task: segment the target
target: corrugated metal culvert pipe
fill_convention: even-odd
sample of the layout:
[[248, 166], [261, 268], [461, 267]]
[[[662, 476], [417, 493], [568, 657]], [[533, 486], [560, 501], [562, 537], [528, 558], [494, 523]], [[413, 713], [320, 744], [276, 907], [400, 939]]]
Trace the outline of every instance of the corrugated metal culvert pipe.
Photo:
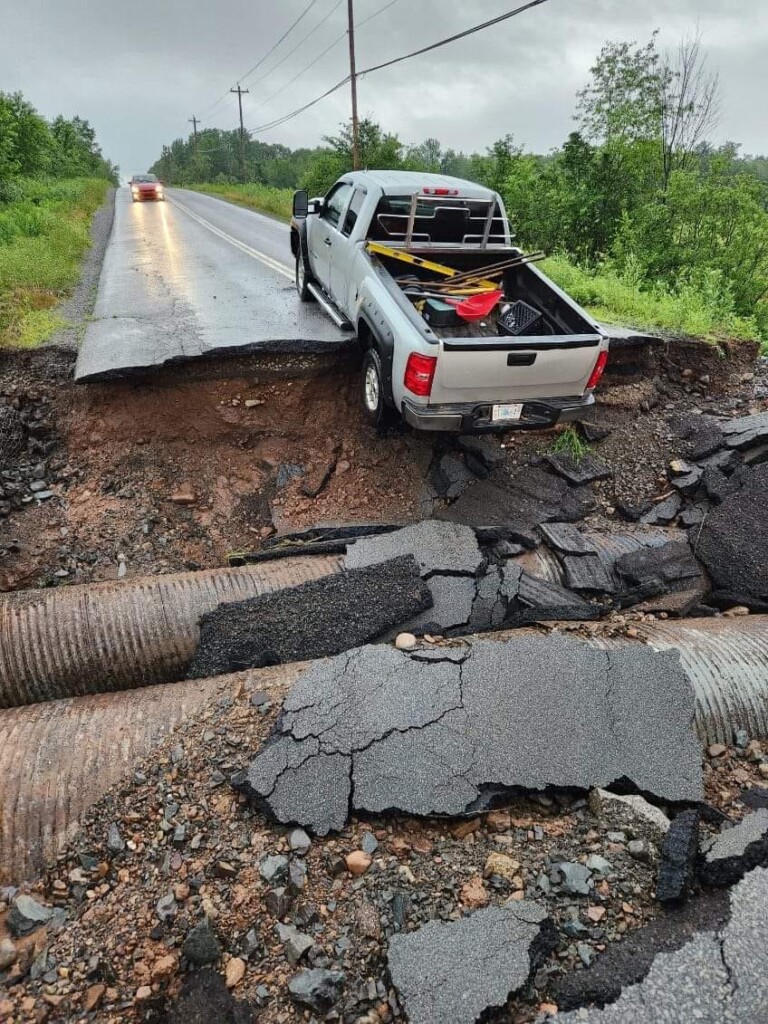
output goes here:
[[299, 584], [340, 570], [341, 560], [338, 555], [294, 558], [245, 567], [153, 577], [140, 580], [11, 593], [0, 597], [0, 709], [56, 699], [122, 690], [183, 679], [199, 640], [199, 618], [222, 603], [236, 601]]
[[[263, 690], [292, 684], [303, 667], [298, 664], [213, 679], [163, 685], [137, 691], [81, 697], [0, 711], [0, 882], [21, 881], [51, 861], [72, 833], [85, 810], [154, 748], [170, 729], [198, 715], [210, 700], [234, 692], [237, 686]], [[656, 649], [677, 648], [696, 695], [696, 728], [702, 743], [732, 742], [734, 728], [744, 728], [752, 738], [768, 738], [768, 616], [752, 616], [743, 618], [691, 620], [644, 623], [638, 627], [644, 641]], [[640, 640], [593, 638], [595, 646], [623, 646]], [[498, 634], [506, 640], [529, 630]]]

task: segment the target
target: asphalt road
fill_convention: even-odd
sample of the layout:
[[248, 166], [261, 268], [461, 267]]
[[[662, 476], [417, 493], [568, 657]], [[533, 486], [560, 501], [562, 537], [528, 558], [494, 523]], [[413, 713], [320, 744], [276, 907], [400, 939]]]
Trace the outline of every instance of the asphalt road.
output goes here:
[[266, 348], [282, 351], [316, 349], [349, 339], [313, 304], [302, 304], [295, 293], [288, 227], [278, 221], [209, 196], [181, 189], [168, 189], [166, 202], [132, 203], [128, 188], [117, 191], [114, 225], [102, 268], [93, 319], [88, 323], [75, 370], [76, 380], [110, 378], [179, 360]]

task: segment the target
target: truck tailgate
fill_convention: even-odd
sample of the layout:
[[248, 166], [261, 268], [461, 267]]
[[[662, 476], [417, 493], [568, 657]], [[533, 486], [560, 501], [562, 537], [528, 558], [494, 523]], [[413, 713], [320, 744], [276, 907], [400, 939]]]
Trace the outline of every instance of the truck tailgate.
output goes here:
[[596, 334], [499, 338], [442, 339], [431, 398], [431, 402], [489, 400], [495, 398], [506, 400], [564, 397], [579, 395], [584, 391], [599, 354], [601, 337]]

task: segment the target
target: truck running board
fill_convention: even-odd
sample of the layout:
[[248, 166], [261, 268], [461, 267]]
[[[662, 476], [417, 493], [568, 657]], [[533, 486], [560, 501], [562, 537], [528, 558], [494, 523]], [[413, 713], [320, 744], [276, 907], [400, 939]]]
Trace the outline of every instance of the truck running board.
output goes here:
[[338, 309], [331, 301], [321, 288], [314, 282], [307, 283], [307, 289], [327, 314], [341, 330], [350, 331], [354, 331], [354, 326]]

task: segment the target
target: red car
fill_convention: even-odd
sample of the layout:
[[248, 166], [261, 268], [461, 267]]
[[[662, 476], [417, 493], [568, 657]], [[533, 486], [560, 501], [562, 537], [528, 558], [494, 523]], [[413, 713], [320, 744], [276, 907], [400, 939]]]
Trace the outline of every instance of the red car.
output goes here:
[[147, 200], [159, 200], [161, 201], [165, 199], [164, 190], [162, 182], [153, 174], [142, 174], [138, 175], [134, 175], [130, 182], [132, 197], [133, 202]]

